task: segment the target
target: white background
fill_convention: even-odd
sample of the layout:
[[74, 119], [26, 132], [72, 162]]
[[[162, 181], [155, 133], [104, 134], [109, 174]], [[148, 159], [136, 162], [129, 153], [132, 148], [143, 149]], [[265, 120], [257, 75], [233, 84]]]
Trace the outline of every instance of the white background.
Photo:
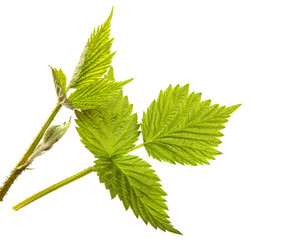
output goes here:
[[[118, 198], [111, 200], [109, 193], [93, 173], [39, 200], [17, 212], [10, 208], [27, 197], [91, 165], [94, 158], [82, 145], [72, 122], [71, 128], [59, 143], [49, 152], [38, 158], [32, 166], [34, 170], [24, 172], [17, 180], [0, 206], [0, 239], [28, 239], [32, 240], [59, 239], [110, 239], [140, 240], [144, 239], [163, 240], [241, 240], [264, 239], [285, 240], [285, 198], [284, 194], [285, 176], [284, 142], [285, 130], [284, 98], [285, 60], [285, 8], [284, 1], [267, 0], [211, 1], [163, 1], [157, 0], [133, 1], [86, 1], [27, 1], [0, 1], [0, 100], [1, 106], [0, 129], [0, 182], [2, 182], [20, 158], [56, 104], [56, 97], [49, 65], [62, 69], [70, 80], [82, 50], [93, 28], [104, 22], [114, 4], [114, 15], [112, 23], [113, 50], [117, 52], [113, 61], [116, 80], [123, 80], [133, 77], [134, 81], [124, 88], [140, 119], [144, 111], [161, 90], [173, 85], [190, 83], [190, 91], [203, 92], [203, 99], [212, 99], [213, 103], [229, 106], [242, 103], [241, 107], [233, 114], [223, 131], [222, 143], [217, 149], [224, 153], [208, 166], [184, 166], [161, 163], [148, 157], [143, 148], [136, 153], [150, 163], [156, 171], [166, 192], [171, 221], [185, 236], [164, 232], [145, 225], [141, 219], [137, 220], [130, 210], [126, 212]], [[60, 124], [74, 114], [68, 109], [62, 109], [53, 124]]]

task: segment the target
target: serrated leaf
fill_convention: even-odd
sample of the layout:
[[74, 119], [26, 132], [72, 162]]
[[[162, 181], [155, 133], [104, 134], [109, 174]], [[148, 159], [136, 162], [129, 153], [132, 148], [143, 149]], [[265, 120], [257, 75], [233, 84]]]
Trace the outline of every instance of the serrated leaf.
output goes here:
[[224, 135], [219, 131], [224, 128], [224, 124], [230, 116], [240, 105], [235, 105], [228, 108], [224, 106], [220, 107], [216, 104], [211, 106], [211, 100], [201, 101], [201, 93], [196, 93], [188, 94], [189, 88], [189, 84], [182, 87], [178, 85], [174, 88], [170, 85], [166, 91], [161, 91], [157, 100], [153, 101], [146, 113], [144, 113], [141, 126], [145, 149], [153, 158], [175, 164], [175, 163], [195, 165], [200, 164], [209, 164], [208, 160], [214, 160], [216, 155], [221, 154], [218, 150], [214, 149], [222, 142], [218, 138]]
[[113, 8], [107, 20], [101, 26], [94, 30], [87, 42], [81, 55], [78, 63], [75, 69], [73, 76], [69, 85], [69, 88], [79, 88], [88, 85], [97, 79], [102, 77], [110, 66], [113, 57], [115, 53], [111, 53], [111, 48], [113, 40], [114, 39], [110, 39], [110, 31], [111, 21], [113, 13]]
[[127, 153], [130, 149], [134, 147], [134, 144], [137, 140], [140, 133], [138, 130], [139, 126], [137, 122], [137, 114], [132, 114], [132, 105], [128, 103], [128, 98], [123, 96], [122, 92], [119, 92], [117, 96], [112, 99], [109, 104], [91, 110], [75, 111], [77, 119], [76, 122], [78, 126], [77, 130], [81, 138], [82, 143], [93, 153], [95, 157], [110, 157]]
[[127, 155], [129, 156], [122, 156], [115, 158], [103, 158], [96, 161], [94, 170], [96, 171], [101, 183], [105, 184], [106, 188], [110, 190], [111, 198], [118, 196], [123, 203], [126, 210], [131, 208], [137, 218], [140, 217], [146, 224], [149, 223], [156, 229], [158, 228], [164, 231], [172, 232], [178, 234], [182, 234], [173, 227], [168, 219], [169, 217], [164, 210], [168, 210], [166, 203], [165, 205], [166, 200], [162, 197], [167, 195], [162, 189], [159, 182], [160, 180], [153, 170], [151, 169], [149, 164], [136, 156]]
[[93, 109], [101, 105], [105, 105], [110, 100], [116, 96], [122, 89], [122, 87], [132, 81], [133, 79], [126, 80], [124, 81], [116, 82], [107, 78], [100, 78], [102, 79], [97, 79], [90, 84], [86, 86], [84, 86], [76, 90], [75, 92], [71, 93], [68, 99], [72, 104], [74, 107], [83, 110], [89, 109]]
[[107, 73], [104, 77], [106, 79], [113, 81], [115, 81], [113, 67], [110, 67]]

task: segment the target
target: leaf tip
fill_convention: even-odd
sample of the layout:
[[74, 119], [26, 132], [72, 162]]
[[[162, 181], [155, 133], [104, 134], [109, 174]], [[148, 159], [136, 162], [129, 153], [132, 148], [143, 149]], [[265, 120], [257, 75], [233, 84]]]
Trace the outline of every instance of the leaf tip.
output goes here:
[[231, 114], [239, 108], [242, 104], [237, 104], [232, 106], [231, 106], [227, 108], [229, 114]]
[[169, 231], [169, 232], [177, 234], [183, 236], [183, 234], [178, 230], [174, 228], [171, 229], [167, 231]]

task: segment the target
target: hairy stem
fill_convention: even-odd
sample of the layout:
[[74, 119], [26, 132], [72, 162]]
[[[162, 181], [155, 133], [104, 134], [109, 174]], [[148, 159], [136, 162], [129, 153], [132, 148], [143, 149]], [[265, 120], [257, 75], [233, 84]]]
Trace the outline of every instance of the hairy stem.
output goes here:
[[[52, 112], [47, 120], [44, 124], [41, 129], [24, 155], [13, 169], [1, 188], [0, 189], [0, 201], [2, 201], [4, 197], [10, 188], [13, 183], [22, 172], [29, 166], [25, 164], [39, 143], [43, 136], [45, 132], [57, 114], [61, 107], [61, 103], [58, 103]], [[25, 166], [23, 168], [19, 167], [21, 166]]]
[[92, 172], [94, 167], [92, 166], [74, 175], [47, 188], [39, 192], [23, 201], [13, 207], [14, 210], [16, 211], [26, 206], [36, 200], [58, 189], [66, 185], [83, 177]]
[[[74, 181], [85, 176], [93, 171], [93, 167], [95, 166], [92, 166], [88, 168], [68, 178], [49, 187], [39, 192], [23, 201], [13, 207], [13, 209], [17, 211], [18, 210], [27, 205], [44, 196]], [[142, 143], [132, 148], [129, 152], [133, 151], [144, 146], [144, 143]]]

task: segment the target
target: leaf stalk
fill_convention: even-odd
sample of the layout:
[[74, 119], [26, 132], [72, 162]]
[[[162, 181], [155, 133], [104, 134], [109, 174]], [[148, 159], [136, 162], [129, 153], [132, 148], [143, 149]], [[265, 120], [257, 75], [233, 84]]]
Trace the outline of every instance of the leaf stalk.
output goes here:
[[127, 153], [129, 153], [142, 147], [146, 144], [145, 143], [141, 143], [141, 144], [135, 146]]
[[62, 187], [87, 175], [92, 172], [94, 167], [92, 166], [76, 174], [57, 183], [37, 193], [23, 201], [13, 207], [14, 210], [17, 211], [22, 208], [26, 206], [36, 200], [58, 189]]
[[[57, 183], [37, 193], [23, 201], [14, 206], [13, 209], [16, 211], [22, 208], [40, 198], [62, 187], [85, 176], [93, 171], [94, 167], [95, 166], [92, 166], [76, 174]], [[144, 146], [144, 143], [138, 145], [133, 147], [129, 152], [133, 151]]]

